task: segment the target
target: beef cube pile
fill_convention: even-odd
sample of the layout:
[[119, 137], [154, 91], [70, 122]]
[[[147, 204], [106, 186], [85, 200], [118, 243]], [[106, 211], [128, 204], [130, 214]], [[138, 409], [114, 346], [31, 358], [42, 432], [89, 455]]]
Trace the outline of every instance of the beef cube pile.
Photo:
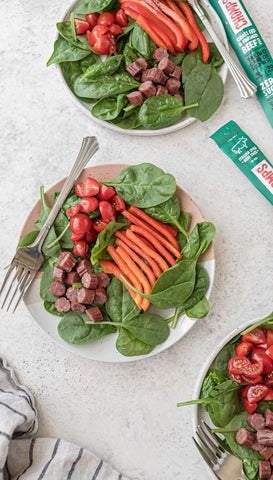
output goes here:
[[132, 75], [135, 80], [142, 82], [137, 92], [136, 90], [128, 94], [127, 97], [131, 104], [138, 106], [143, 104], [146, 98], [163, 95], [168, 93], [169, 94], [180, 99], [183, 106], [184, 102], [183, 97], [177, 93], [181, 85], [181, 78], [182, 70], [179, 66], [175, 66], [174, 62], [169, 57], [168, 51], [162, 47], [159, 47], [155, 52], [153, 56], [154, 60], [158, 63], [157, 68], [151, 68], [148, 59], [140, 58], [127, 67], [126, 71]]
[[[106, 273], [102, 272], [95, 274], [93, 271], [92, 266], [89, 260], [83, 259], [79, 264], [71, 252], [63, 251], [59, 257], [59, 264], [55, 266], [53, 273], [54, 282], [50, 285], [50, 290], [53, 295], [58, 297], [55, 303], [55, 307], [58, 312], [67, 312], [71, 310], [76, 313], [81, 313], [85, 312], [94, 323], [104, 319], [98, 307], [92, 307], [87, 310], [86, 306], [91, 304], [100, 305], [105, 303], [107, 299], [105, 288], [110, 284], [110, 278]], [[80, 282], [83, 286], [80, 288], [76, 288], [71, 285]]]
[[259, 452], [263, 456], [265, 460], [259, 460], [259, 477], [262, 479], [266, 479], [273, 480], [273, 411], [268, 408], [265, 411], [264, 415], [256, 413], [247, 415], [247, 422], [256, 432], [252, 432], [243, 427], [239, 429], [236, 435], [236, 440], [239, 444]]

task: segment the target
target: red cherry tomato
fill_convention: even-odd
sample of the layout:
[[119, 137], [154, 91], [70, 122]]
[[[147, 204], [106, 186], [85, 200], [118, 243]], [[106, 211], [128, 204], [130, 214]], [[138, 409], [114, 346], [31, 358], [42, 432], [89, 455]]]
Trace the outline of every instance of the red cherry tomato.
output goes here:
[[235, 357], [231, 357], [228, 363], [228, 369], [229, 373], [237, 375], [238, 374], [242, 374], [243, 372], [243, 367], [247, 365], [251, 364], [247, 357], [243, 356], [233, 356]]
[[273, 345], [273, 330], [271, 330], [267, 329], [267, 347], [271, 347], [269, 346]]
[[75, 205], [70, 208], [66, 210], [66, 215], [70, 217], [72, 217], [76, 215], [79, 211], [80, 210], [80, 206], [81, 205], [77, 204]]
[[72, 233], [71, 237], [71, 241], [74, 242], [76, 242], [83, 239], [84, 238], [86, 234], [85, 233], [75, 234]]
[[113, 13], [109, 12], [103, 12], [98, 18], [98, 22], [97, 20], [98, 25], [110, 26], [111, 25], [115, 22], [115, 17]]
[[96, 218], [93, 223], [93, 229], [99, 233], [108, 225], [108, 224], [109, 223], [100, 218]]
[[83, 212], [89, 213], [92, 212], [98, 208], [99, 202], [96, 197], [83, 197], [80, 202], [79, 207], [80, 205], [80, 210]]
[[74, 189], [75, 194], [79, 197], [82, 197], [83, 196], [82, 191], [82, 182], [81, 182], [77, 184]]
[[86, 240], [88, 244], [93, 243], [95, 243], [98, 235], [98, 232], [96, 231], [92, 228], [89, 232], [87, 232], [86, 236]]
[[254, 364], [249, 363], [249, 364], [243, 366], [242, 370], [242, 374], [246, 375], [253, 378], [259, 376], [263, 371], [263, 363], [262, 361], [258, 363], [252, 363]]
[[103, 220], [110, 220], [111, 218], [116, 212], [113, 206], [110, 202], [102, 200], [99, 204], [99, 209]]
[[96, 24], [97, 26], [97, 22], [99, 15], [99, 14], [94, 12], [94, 13], [87, 14], [85, 17], [85, 18], [88, 23], [90, 27], [91, 28], [95, 27]]
[[[117, 212], [115, 212], [115, 213], [109, 220], [109, 224], [111, 221], [116, 222], [117, 222]], [[108, 221], [107, 219], [106, 221]]]
[[110, 201], [111, 203], [114, 207], [117, 212], [119, 212], [125, 210], [125, 203], [122, 198], [118, 195], [114, 195], [111, 199]]
[[264, 331], [259, 328], [254, 328], [254, 329], [247, 333], [242, 336], [242, 341], [245, 342], [251, 342], [258, 345], [266, 343], [266, 335]]
[[93, 50], [97, 53], [101, 55], [104, 55], [113, 53], [116, 51], [117, 47], [116, 41], [114, 37], [110, 34], [105, 34], [97, 39], [93, 46]]
[[239, 356], [246, 356], [253, 350], [254, 346], [254, 344], [250, 342], [241, 342], [236, 348], [236, 354]]
[[109, 35], [110, 43], [110, 47], [109, 52], [110, 54], [114, 53], [117, 49], [117, 44], [116, 40], [113, 35], [110, 32], [106, 35]]
[[87, 240], [80, 240], [74, 244], [73, 251], [74, 254], [80, 256], [80, 257], [84, 257], [86, 254], [88, 250], [88, 245], [86, 241]]
[[92, 30], [87, 32], [87, 36], [89, 43], [93, 46], [96, 42], [96, 41], [102, 37], [108, 32], [109, 32], [109, 27], [102, 25], [96, 25]]
[[263, 364], [263, 374], [266, 374], [272, 371], [273, 369], [273, 360], [267, 355], [265, 350], [259, 347], [255, 347], [252, 353], [252, 361], [253, 363], [257, 363], [262, 362]]
[[269, 357], [271, 358], [269, 359], [273, 359], [273, 345], [272, 345], [266, 349], [265, 354]]
[[89, 24], [88, 22], [84, 20], [79, 18], [75, 18], [74, 20], [75, 26], [75, 30], [77, 35], [80, 35], [86, 33], [89, 28]]
[[233, 374], [229, 373], [229, 375], [228, 375], [230, 379], [235, 381], [239, 384], [243, 383], [244, 379], [243, 381], [242, 375], [238, 374]]
[[97, 195], [100, 200], [108, 200], [113, 197], [116, 193], [114, 188], [113, 187], [109, 187], [102, 184], [99, 184], [99, 191], [98, 195]]
[[99, 191], [99, 183], [95, 179], [90, 177], [87, 177], [83, 180], [82, 185], [82, 189], [83, 197], [91, 197], [97, 195]]
[[124, 32], [123, 31], [123, 30], [121, 26], [115, 23], [114, 22], [111, 26], [110, 24], [109, 30], [112, 35], [116, 36]]
[[125, 12], [121, 9], [115, 13], [115, 22], [121, 26], [124, 27], [126, 27], [128, 23], [127, 14], [126, 16]]
[[243, 398], [243, 402], [245, 410], [250, 414], [253, 414], [257, 407], [257, 403], [252, 403], [250, 404], [247, 399], [248, 398]]
[[272, 401], [273, 399], [273, 389], [271, 388], [270, 387], [264, 398], [263, 399], [263, 400], [268, 401]]
[[90, 230], [92, 226], [92, 222], [90, 218], [86, 215], [80, 213], [70, 219], [70, 228], [72, 232], [72, 233], [77, 234], [86, 233]]
[[242, 380], [249, 383], [250, 384], [256, 384], [262, 382], [263, 378], [260, 375], [256, 377], [250, 377], [246, 375], [242, 374]]
[[270, 386], [268, 387], [272, 387], [273, 385], [273, 371], [270, 372], [266, 374], [265, 373], [264, 379], [265, 385]]
[[256, 403], [261, 400], [265, 397], [269, 390], [269, 387], [266, 386], [262, 384], [257, 384], [255, 385], [251, 385], [248, 390], [247, 393], [247, 397], [246, 395], [247, 401], [251, 404]]

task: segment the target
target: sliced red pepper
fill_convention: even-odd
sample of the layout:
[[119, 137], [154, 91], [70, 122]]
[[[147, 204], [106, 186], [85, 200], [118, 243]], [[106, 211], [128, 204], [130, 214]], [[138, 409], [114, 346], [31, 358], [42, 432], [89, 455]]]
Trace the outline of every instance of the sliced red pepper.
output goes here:
[[113, 261], [109, 260], [100, 259], [99, 262], [104, 272], [108, 274], [112, 274], [118, 278], [124, 285], [130, 293], [133, 299], [135, 300], [137, 294], [131, 290], [121, 277], [121, 275], [128, 281], [129, 281], [128, 277], [123, 273], [121, 271], [119, 268]]
[[176, 261], [168, 251], [157, 239], [152, 233], [146, 229], [142, 227], [135, 225], [131, 225], [130, 228], [131, 231], [138, 234], [148, 240], [155, 248], [160, 254], [160, 255], [166, 259], [168, 263], [172, 266], [176, 265], [177, 263]]
[[163, 48], [168, 49], [167, 45], [162, 39], [155, 31], [153, 28], [153, 24], [149, 21], [145, 19], [145, 17], [140, 15], [130, 8], [126, 8], [123, 6], [125, 13], [135, 19], [137, 23], [138, 23], [154, 42], [158, 47], [162, 47]]
[[121, 246], [139, 266], [147, 276], [149, 280], [151, 286], [152, 288], [156, 281], [156, 278], [152, 270], [148, 265], [148, 264], [143, 261], [124, 241], [117, 237], [116, 241], [116, 245]]
[[195, 20], [194, 16], [190, 7], [185, 1], [181, 1], [183, 2], [176, 2], [179, 7], [183, 12], [190, 25], [195, 33], [197, 37], [201, 47], [203, 56], [203, 63], [207, 63], [209, 56], [210, 52], [209, 50], [209, 46], [206, 39], [200, 30]]

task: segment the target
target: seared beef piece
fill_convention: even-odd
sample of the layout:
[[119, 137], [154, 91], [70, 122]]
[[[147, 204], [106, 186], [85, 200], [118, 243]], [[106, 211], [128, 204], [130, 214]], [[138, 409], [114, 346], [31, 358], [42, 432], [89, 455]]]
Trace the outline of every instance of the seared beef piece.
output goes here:
[[87, 304], [92, 304], [94, 300], [95, 294], [95, 290], [88, 289], [83, 287], [83, 288], [78, 289], [78, 295], [77, 297], [78, 303]]
[[66, 254], [62, 259], [60, 262], [60, 266], [67, 272], [71, 272], [71, 271], [74, 267], [76, 265], [77, 261], [73, 254], [70, 252], [66, 252]]
[[103, 272], [99, 272], [97, 275], [98, 283], [98, 287], [106, 288], [108, 287], [110, 283], [110, 279], [109, 275]]
[[135, 80], [139, 80], [143, 71], [147, 69], [149, 66], [149, 61], [143, 58], [140, 58], [138, 59], [127, 67], [126, 70]]
[[165, 86], [168, 79], [169, 78], [168, 75], [167, 75], [163, 72], [162, 71], [162, 76], [161, 85]]
[[259, 444], [269, 446], [273, 446], [273, 430], [266, 429], [262, 429], [257, 431], [257, 440]]
[[147, 76], [149, 75], [148, 70], [145, 70], [142, 74], [141, 78], [141, 82], [143, 83], [147, 81], [148, 80]]
[[87, 272], [92, 273], [93, 269], [92, 270], [92, 266], [89, 260], [85, 259], [84, 258], [81, 262], [80, 261], [76, 267], [76, 270], [80, 277], [81, 277]]
[[175, 98], [179, 98], [181, 102], [182, 106], [184, 106], [184, 100], [183, 96], [179, 94], [175, 94], [174, 96]]
[[248, 414], [247, 417], [247, 424], [255, 430], [265, 429], [265, 419], [263, 415], [256, 413], [252, 414]]
[[158, 69], [162, 70], [166, 75], [170, 75], [173, 71], [175, 67], [175, 65], [173, 61], [166, 57], [163, 57], [160, 61], [158, 65]]
[[75, 300], [77, 300], [78, 294], [79, 289], [78, 288], [70, 287], [69, 287], [66, 292], [66, 296], [71, 302]]
[[171, 77], [176, 79], [181, 80], [182, 68], [178, 67], [180, 66], [175, 66], [174, 70], [168, 75]]
[[146, 81], [150, 81], [149, 80], [156, 84], [160, 84], [162, 81], [163, 77], [163, 73], [160, 69], [156, 68], [152, 68], [147, 70], [145, 75]]
[[106, 293], [104, 289], [100, 287], [95, 290], [95, 293], [94, 304], [104, 304], [106, 302], [107, 298]]
[[58, 258], [60, 263], [68, 252], [66, 251], [62, 251], [59, 256]]
[[179, 89], [181, 85], [181, 82], [178, 80], [171, 78], [169, 78], [166, 83], [166, 87], [167, 87], [170, 94], [171, 95], [175, 95]]
[[252, 450], [260, 452], [264, 447], [264, 446], [259, 444], [255, 439], [254, 442], [250, 447]]
[[103, 317], [101, 312], [98, 307], [93, 307], [87, 310], [86, 309], [86, 314], [87, 314], [91, 321], [95, 323], [100, 321], [103, 320]]
[[54, 281], [50, 286], [50, 290], [53, 295], [59, 297], [63, 296], [65, 294], [66, 288], [64, 284], [58, 281]]
[[167, 87], [160, 85], [158, 85], [157, 88], [156, 96], [165, 95], [163, 94], [168, 94], [168, 90]]
[[56, 301], [55, 303], [55, 307], [58, 312], [63, 312], [61, 313], [68, 312], [70, 309], [70, 302], [67, 298], [63, 297], [59, 297]]
[[156, 95], [156, 88], [152, 81], [145, 81], [144, 84], [143, 82], [139, 88], [139, 91], [145, 96], [148, 98]]
[[273, 456], [271, 456], [270, 461], [271, 465], [273, 465]]
[[138, 63], [136, 64], [142, 66], [143, 70], [144, 71], [150, 67], [150, 65], [149, 61], [145, 58], [138, 58], [135, 63]]
[[81, 281], [80, 277], [78, 273], [74, 271], [70, 271], [72, 272], [67, 273], [66, 279], [66, 283], [69, 285], [73, 285], [75, 283], [79, 283]]
[[269, 478], [269, 480], [273, 480], [273, 472]]
[[260, 450], [260, 454], [266, 459], [264, 460], [268, 460], [272, 457], [273, 453], [273, 447], [269, 447], [265, 446]]
[[153, 55], [153, 59], [157, 62], [155, 63], [159, 63], [162, 58], [167, 57], [167, 58], [169, 57], [169, 53], [168, 53], [167, 49], [163, 48], [164, 47], [161, 47], [157, 48]]
[[134, 105], [139, 106], [137, 105], [142, 105], [144, 101], [144, 98], [141, 92], [139, 91], [134, 91], [130, 93], [127, 96], [128, 99], [131, 104]]
[[259, 462], [259, 476], [262, 480], [264, 478], [269, 479], [269, 478], [271, 475], [271, 466], [269, 461], [265, 461], [261, 460]]
[[78, 303], [78, 301], [76, 300], [71, 302], [71, 310], [76, 313], [84, 313], [85, 309], [86, 311], [86, 306], [82, 304]]
[[56, 265], [53, 271], [53, 279], [55, 280], [63, 283], [65, 278], [65, 272], [63, 268], [59, 265]]
[[96, 288], [98, 284], [98, 280], [96, 274], [87, 272], [82, 276], [81, 280], [83, 287], [84, 287], [88, 289], [94, 289]]
[[265, 417], [265, 426], [271, 429], [273, 429], [273, 411], [268, 408], [267, 408], [264, 413]]
[[253, 444], [255, 437], [254, 433], [250, 431], [243, 427], [237, 431], [236, 438], [237, 443], [244, 446], [249, 447]]

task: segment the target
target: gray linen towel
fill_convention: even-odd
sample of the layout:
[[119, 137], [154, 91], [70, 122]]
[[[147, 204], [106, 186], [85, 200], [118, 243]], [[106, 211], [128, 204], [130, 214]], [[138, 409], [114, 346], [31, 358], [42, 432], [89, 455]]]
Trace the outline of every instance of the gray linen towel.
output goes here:
[[38, 429], [37, 412], [32, 394], [25, 386], [19, 385], [13, 370], [8, 367], [4, 359], [0, 357], [0, 480], [127, 480], [123, 475], [112, 469], [110, 464], [103, 461], [88, 451], [62, 439], [40, 438], [35, 436]]

